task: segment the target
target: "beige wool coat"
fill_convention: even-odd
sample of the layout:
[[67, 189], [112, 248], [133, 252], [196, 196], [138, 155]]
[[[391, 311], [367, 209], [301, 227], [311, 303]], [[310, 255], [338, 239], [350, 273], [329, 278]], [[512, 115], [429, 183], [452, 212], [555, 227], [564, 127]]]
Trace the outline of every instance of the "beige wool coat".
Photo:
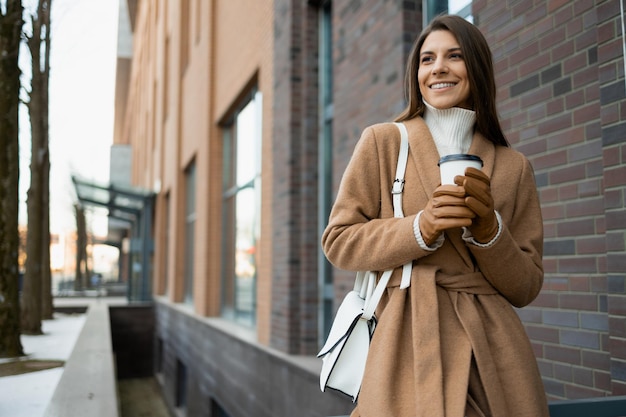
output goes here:
[[[531, 165], [522, 154], [510, 148], [494, 145], [479, 134], [475, 134], [469, 153], [479, 155], [484, 162], [483, 170], [490, 178], [495, 207], [502, 217], [503, 231], [493, 246], [485, 248], [463, 242], [460, 229], [446, 231], [444, 245], [434, 252], [422, 250], [414, 237], [413, 222], [417, 213], [422, 210], [440, 181], [437, 163], [440, 156], [424, 120], [418, 117], [405, 122], [409, 136], [409, 152], [403, 198], [404, 218], [394, 218], [391, 189], [395, 174], [400, 140], [398, 128], [390, 123], [372, 125], [364, 131], [344, 174], [322, 241], [323, 248], [330, 262], [340, 269], [381, 271], [396, 268], [377, 311], [378, 323], [372, 342], [357, 406], [351, 416], [373, 417], [465, 417], [468, 402], [475, 403], [486, 417], [549, 417], [543, 386], [532, 349], [523, 327], [512, 306], [521, 307], [531, 302], [539, 293], [543, 280], [542, 254], [543, 230], [540, 208]], [[413, 260], [411, 286], [400, 290], [401, 265]]]

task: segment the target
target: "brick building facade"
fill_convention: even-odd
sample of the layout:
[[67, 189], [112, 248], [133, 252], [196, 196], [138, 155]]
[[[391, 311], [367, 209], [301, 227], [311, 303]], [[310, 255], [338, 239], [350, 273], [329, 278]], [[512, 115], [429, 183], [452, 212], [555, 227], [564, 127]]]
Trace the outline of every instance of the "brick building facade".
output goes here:
[[[371, 0], [306, 1], [302, 0], [137, 0], [120, 2], [128, 12], [133, 39], [133, 56], [119, 58], [115, 143], [133, 146], [132, 184], [156, 191], [152, 288], [156, 306], [156, 370], [169, 406], [187, 416], [325, 416], [349, 412], [351, 403], [338, 395], [318, 392], [316, 353], [339, 301], [352, 283], [353, 273], [331, 269], [320, 254], [320, 234], [343, 172], [362, 130], [369, 124], [390, 120], [404, 107], [403, 86], [404, 68], [408, 52], [425, 19], [423, 1]], [[518, 311], [532, 341], [549, 398], [556, 400], [626, 394], [626, 102], [622, 19], [619, 0], [525, 1], [476, 0], [468, 3], [473, 22], [483, 31], [492, 47], [499, 91], [498, 105], [503, 127], [512, 146], [528, 156], [535, 169], [545, 226], [545, 285], [536, 302]]]

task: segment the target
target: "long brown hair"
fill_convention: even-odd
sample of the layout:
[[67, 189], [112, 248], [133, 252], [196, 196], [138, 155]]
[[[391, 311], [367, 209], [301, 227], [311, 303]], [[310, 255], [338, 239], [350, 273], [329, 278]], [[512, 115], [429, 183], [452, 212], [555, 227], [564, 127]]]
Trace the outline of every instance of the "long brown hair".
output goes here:
[[419, 86], [418, 79], [419, 59], [420, 51], [428, 35], [434, 31], [445, 30], [453, 34], [460, 45], [467, 71], [470, 87], [470, 97], [476, 116], [476, 130], [497, 145], [510, 146], [502, 131], [496, 110], [496, 89], [493, 65], [491, 52], [486, 40], [478, 28], [461, 17], [453, 15], [440, 15], [433, 19], [416, 40], [409, 55], [404, 81], [407, 106], [394, 121], [404, 121], [424, 114], [425, 108]]

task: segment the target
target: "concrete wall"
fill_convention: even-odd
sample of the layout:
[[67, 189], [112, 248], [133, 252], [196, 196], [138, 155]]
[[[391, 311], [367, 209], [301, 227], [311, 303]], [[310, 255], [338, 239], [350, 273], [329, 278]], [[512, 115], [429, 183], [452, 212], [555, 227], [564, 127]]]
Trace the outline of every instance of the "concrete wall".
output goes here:
[[183, 307], [160, 298], [156, 305], [156, 344], [161, 346], [156, 368], [161, 369], [157, 375], [164, 383], [164, 396], [169, 407], [176, 410], [177, 369], [179, 360], [187, 369], [186, 415], [217, 417], [216, 410], [218, 406], [231, 417], [323, 417], [349, 413], [353, 405], [346, 397], [333, 393], [322, 393], [319, 389], [319, 373], [320, 361], [310, 356], [291, 356], [259, 344], [254, 332], [219, 318], [199, 318]]

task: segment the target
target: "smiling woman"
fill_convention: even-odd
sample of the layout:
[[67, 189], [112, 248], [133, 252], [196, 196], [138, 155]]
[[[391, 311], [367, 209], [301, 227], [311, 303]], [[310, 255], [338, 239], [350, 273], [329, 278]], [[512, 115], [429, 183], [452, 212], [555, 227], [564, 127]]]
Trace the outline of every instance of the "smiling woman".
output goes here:
[[[322, 241], [326, 256], [337, 268], [366, 271], [394, 270], [376, 311], [378, 323], [372, 339], [357, 405], [351, 417], [376, 417], [388, 414], [397, 417], [548, 417], [547, 401], [531, 344], [513, 307], [527, 306], [539, 293], [543, 280], [543, 224], [532, 168], [525, 157], [509, 147], [498, 120], [495, 105], [496, 93], [491, 53], [483, 35], [475, 26], [458, 16], [437, 16], [416, 40], [408, 60], [405, 83], [408, 106], [396, 120], [404, 124], [408, 132], [409, 150], [403, 196], [404, 219], [394, 217], [392, 186], [400, 143], [398, 129], [391, 123], [381, 123], [365, 128], [345, 172]], [[450, 183], [441, 184], [438, 162], [442, 156], [467, 154], [483, 162], [482, 168], [468, 167]], [[412, 264], [410, 284], [402, 278], [401, 265]]]
[[420, 53], [420, 65], [418, 71], [419, 88], [424, 100], [435, 107], [442, 109], [457, 107], [471, 109], [470, 94], [470, 88], [466, 68], [461, 49], [454, 35], [448, 31], [439, 30], [434, 32], [425, 40]]
[[[458, 48], [466, 72], [470, 90], [469, 100], [473, 103], [481, 103], [480, 107], [476, 108], [476, 131], [483, 134], [487, 139], [498, 145], [509, 146], [501, 128], [496, 109], [496, 89], [491, 50], [479, 29], [458, 16], [444, 16], [432, 21], [417, 39], [409, 56], [405, 76], [406, 93], [408, 104], [404, 111], [398, 116], [397, 121], [401, 121], [423, 115], [426, 108], [419, 83], [422, 54], [431, 48], [424, 48], [424, 42], [444, 37], [442, 32], [453, 38], [455, 42], [448, 38], [449, 48]], [[449, 61], [455, 57], [449, 52]]]

